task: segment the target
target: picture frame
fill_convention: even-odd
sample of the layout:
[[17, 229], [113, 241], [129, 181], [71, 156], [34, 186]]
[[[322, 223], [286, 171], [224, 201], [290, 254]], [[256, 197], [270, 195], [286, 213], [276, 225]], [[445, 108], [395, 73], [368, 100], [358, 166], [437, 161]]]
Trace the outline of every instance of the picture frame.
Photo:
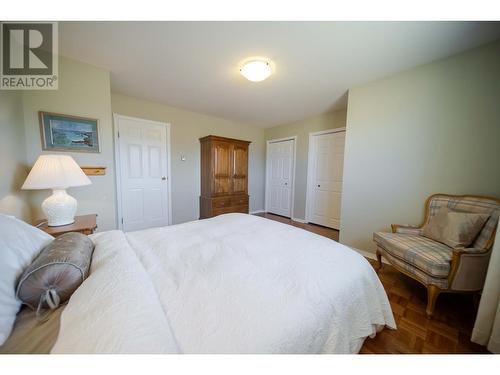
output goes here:
[[100, 153], [99, 140], [99, 120], [84, 117], [39, 111], [39, 118], [41, 134], [42, 149], [48, 151], [84, 152], [91, 153]]

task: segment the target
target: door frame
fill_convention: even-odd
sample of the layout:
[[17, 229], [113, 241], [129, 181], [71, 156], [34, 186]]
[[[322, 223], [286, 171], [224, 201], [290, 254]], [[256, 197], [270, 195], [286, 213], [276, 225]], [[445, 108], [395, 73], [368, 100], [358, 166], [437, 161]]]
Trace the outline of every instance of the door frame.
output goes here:
[[290, 214], [290, 218], [293, 219], [294, 215], [294, 206], [295, 186], [296, 164], [297, 140], [298, 137], [296, 135], [287, 137], [268, 140], [266, 142], [266, 160], [265, 183], [265, 200], [264, 211], [268, 213], [268, 206], [269, 198], [268, 200], [269, 186], [269, 179], [268, 175], [269, 169], [269, 144], [274, 143], [292, 140], [294, 141], [293, 150], [292, 170], [291, 181], [291, 193]]
[[155, 125], [165, 126], [166, 130], [167, 164], [167, 203], [168, 207], [167, 212], [167, 219], [168, 225], [172, 225], [172, 201], [171, 197], [172, 193], [171, 186], [171, 145], [170, 132], [171, 124], [169, 123], [161, 122], [135, 117], [123, 115], [117, 113], [113, 113], [114, 150], [115, 160], [115, 183], [116, 187], [117, 219], [118, 229], [123, 230], [123, 223], [122, 221], [123, 217], [121, 179], [121, 160], [119, 142], [119, 123], [118, 121], [120, 118], [145, 122]]
[[312, 139], [316, 136], [335, 133], [346, 132], [346, 127], [340, 127], [342, 128], [337, 128], [320, 131], [314, 132], [309, 133], [308, 148], [308, 159], [307, 170], [306, 193], [306, 200], [305, 221], [310, 223], [310, 213], [311, 209], [310, 205], [313, 200], [311, 196], [313, 190], [312, 185], [312, 170], [311, 166], [313, 165], [315, 148], [312, 147], [313, 144]]

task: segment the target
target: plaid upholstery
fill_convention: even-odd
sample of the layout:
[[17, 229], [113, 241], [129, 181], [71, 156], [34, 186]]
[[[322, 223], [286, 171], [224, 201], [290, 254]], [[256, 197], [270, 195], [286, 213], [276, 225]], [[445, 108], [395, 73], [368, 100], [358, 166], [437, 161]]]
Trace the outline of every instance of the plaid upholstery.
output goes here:
[[374, 241], [388, 253], [394, 257], [406, 263], [408, 267], [417, 268], [433, 278], [446, 278], [449, 274], [452, 255], [452, 249], [444, 244], [435, 241], [422, 236], [407, 234], [378, 232], [373, 235]]
[[383, 248], [379, 247], [379, 250], [388, 261], [392, 264], [398, 268], [403, 270], [425, 285], [435, 285], [442, 289], [448, 289], [448, 278], [436, 278], [431, 276], [417, 268], [393, 256], [389, 253]]
[[475, 240], [472, 244], [472, 247], [485, 250], [496, 229], [500, 213], [500, 204], [493, 200], [487, 198], [471, 197], [458, 197], [442, 195], [436, 195], [431, 198], [429, 202], [429, 219], [435, 215], [441, 207], [445, 207], [458, 211], [474, 213], [486, 213], [490, 215], [490, 217], [485, 224], [483, 228]]
[[396, 229], [396, 233], [407, 234], [422, 235], [423, 230], [419, 227], [407, 225], [399, 225]]

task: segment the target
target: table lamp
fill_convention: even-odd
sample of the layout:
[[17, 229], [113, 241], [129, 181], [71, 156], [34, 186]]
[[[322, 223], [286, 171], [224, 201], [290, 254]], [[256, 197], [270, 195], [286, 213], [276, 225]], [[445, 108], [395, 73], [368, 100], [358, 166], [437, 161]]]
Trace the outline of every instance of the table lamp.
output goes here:
[[77, 203], [76, 199], [66, 193], [66, 189], [70, 187], [82, 186], [91, 184], [91, 182], [71, 156], [65, 155], [44, 155], [40, 155], [34, 165], [21, 188], [25, 190], [52, 189], [53, 193], [51, 196], [44, 200], [41, 206], [48, 220], [48, 226], [60, 226], [74, 223], [74, 218], [77, 208]]

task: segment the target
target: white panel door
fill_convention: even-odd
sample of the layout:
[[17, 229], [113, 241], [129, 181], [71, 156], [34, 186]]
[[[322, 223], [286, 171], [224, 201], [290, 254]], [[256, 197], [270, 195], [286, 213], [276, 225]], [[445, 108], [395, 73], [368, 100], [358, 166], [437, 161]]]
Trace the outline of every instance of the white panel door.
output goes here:
[[339, 132], [316, 135], [311, 137], [311, 169], [309, 185], [309, 195], [308, 199], [309, 207], [309, 212], [308, 221], [317, 224], [329, 227], [336, 229], [340, 228], [341, 199], [342, 191], [343, 167], [345, 139], [345, 131]]
[[130, 231], [154, 227], [169, 225], [168, 189], [167, 131], [165, 124], [121, 116], [115, 116], [118, 133], [120, 186], [122, 222], [124, 231]]
[[268, 168], [267, 175], [267, 185], [266, 189], [267, 199], [267, 212], [276, 214], [288, 217], [292, 216], [291, 208], [292, 204], [293, 178], [294, 153], [295, 141], [291, 138], [290, 140], [271, 142], [268, 145], [267, 164]]

